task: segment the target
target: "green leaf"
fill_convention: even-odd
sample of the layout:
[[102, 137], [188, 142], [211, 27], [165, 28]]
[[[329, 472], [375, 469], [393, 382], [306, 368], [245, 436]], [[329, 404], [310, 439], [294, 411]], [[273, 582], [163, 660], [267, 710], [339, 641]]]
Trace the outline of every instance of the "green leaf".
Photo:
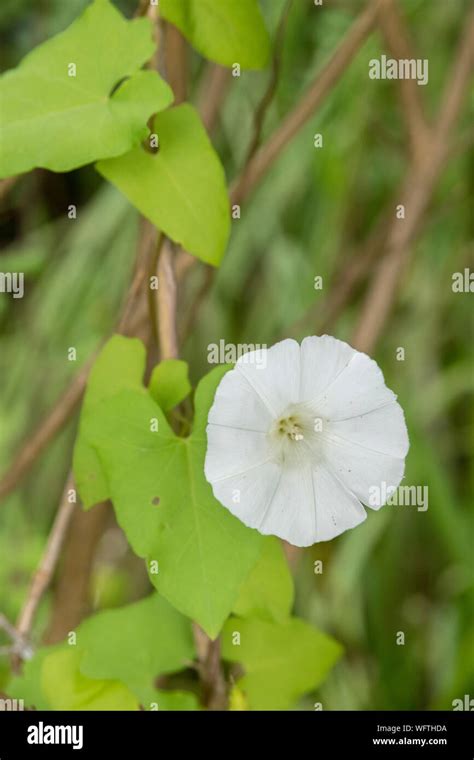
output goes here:
[[145, 710], [156, 711], [154, 710], [165, 711], [194, 711], [200, 709], [197, 697], [193, 693], [177, 690], [173, 690], [169, 691], [161, 689], [155, 689], [151, 687], [142, 687], [134, 692], [139, 698], [140, 704]]
[[109, 487], [96, 452], [88, 443], [83, 433], [83, 422], [85, 415], [90, 414], [96, 404], [124, 388], [141, 388], [145, 368], [146, 354], [144, 345], [138, 340], [115, 335], [107, 343], [99, 355], [91, 371], [82, 410], [79, 431], [74, 450], [73, 465], [76, 484], [85, 510], [109, 497]]
[[[159, 591], [178, 609], [198, 622], [210, 636], [215, 637], [232, 608], [242, 584], [257, 559], [262, 546], [260, 534], [246, 527], [216, 501], [204, 475], [204, 462], [206, 447], [205, 424], [217, 385], [228, 367], [217, 367], [202, 380], [195, 394], [196, 416], [192, 435], [187, 439], [175, 437], [161, 410], [145, 391], [125, 391], [95, 407], [92, 414], [85, 417], [89, 440], [96, 448], [106, 472], [118, 521], [136, 553], [158, 563], [158, 574], [155, 566], [149, 564], [151, 580]], [[158, 423], [158, 431], [153, 431], [155, 419]]]
[[229, 711], [245, 711], [249, 709], [246, 697], [242, 690], [238, 686], [234, 684], [231, 689], [229, 695]]
[[[120, 155], [129, 150], [149, 133], [146, 124], [150, 115], [168, 106], [174, 100], [170, 87], [153, 71], [140, 71], [140, 67], [150, 58], [154, 50], [150, 23], [146, 18], [127, 22], [108, 0], [96, 0], [69, 28], [32, 51], [17, 68], [4, 74], [0, 80], [0, 97], [2, 109], [0, 176], [4, 177], [28, 171], [36, 166], [58, 171], [67, 171], [99, 159]], [[70, 76], [70, 64], [75, 64], [75, 76]]]
[[195, 652], [191, 623], [155, 592], [144, 600], [116, 609], [101, 612], [85, 620], [77, 630], [77, 644], [73, 647], [64, 643], [40, 649], [31, 660], [26, 663], [21, 676], [13, 679], [8, 690], [11, 696], [23, 699], [26, 706], [44, 710], [57, 709], [137, 709], [139, 703], [149, 710], [194, 710], [199, 708], [195, 695], [181, 691], [163, 691], [154, 686], [157, 677], [182, 670], [193, 660]]
[[60, 644], [52, 646], [46, 647], [38, 649], [31, 660], [27, 660], [24, 664], [22, 670], [21, 675], [16, 676], [9, 682], [7, 690], [10, 697], [24, 700], [25, 707], [34, 708], [37, 710], [50, 710], [51, 706], [43, 692], [41, 682], [43, 665], [45, 658], [54, 652], [61, 650], [64, 645]]
[[[289, 710], [303, 693], [316, 689], [342, 654], [342, 648], [335, 640], [299, 619], [293, 618], [283, 623], [276, 624], [256, 619], [247, 619], [231, 618], [224, 626], [221, 640], [223, 657], [227, 660], [240, 663], [245, 668], [245, 675], [236, 682], [245, 695], [252, 710]], [[240, 645], [233, 643], [237, 638], [236, 633], [240, 633]]]
[[257, 0], [160, 0], [161, 15], [178, 27], [189, 41], [204, 57], [226, 66], [231, 66], [235, 63], [239, 63], [241, 67], [253, 69], [263, 68], [268, 62], [270, 50], [270, 40]]
[[294, 590], [293, 582], [283, 550], [281, 543], [276, 537], [264, 537], [262, 554], [243, 585], [238, 598], [233, 608], [233, 612], [242, 617], [258, 617], [262, 619], [276, 622], [283, 621], [289, 616], [293, 604]]
[[83, 653], [80, 648], [61, 643], [56, 645], [39, 649], [31, 660], [25, 663], [22, 674], [14, 678], [8, 686], [9, 695], [18, 699], [23, 699], [26, 707], [33, 707], [38, 710], [107, 710], [138, 710], [138, 700], [123, 684], [113, 680], [91, 680], [80, 673], [80, 661]]
[[158, 706], [159, 710], [186, 711], [193, 711], [199, 709], [198, 701], [195, 695], [191, 693], [177, 690], [171, 691], [157, 690], [157, 699], [151, 701], [156, 701]]
[[137, 710], [139, 706], [137, 698], [120, 681], [89, 679], [80, 672], [79, 667], [82, 652], [74, 647], [65, 647], [46, 656], [43, 661], [41, 679], [42, 690], [52, 710]]
[[77, 632], [77, 643], [85, 651], [80, 667], [82, 673], [90, 678], [101, 679], [115, 679], [125, 684], [144, 704], [153, 701], [153, 683], [158, 676], [182, 670], [193, 660], [195, 652], [190, 622], [176, 611], [169, 603], [155, 592], [145, 599], [131, 605], [98, 613], [82, 623]]
[[210, 264], [216, 265], [220, 263], [228, 240], [230, 228], [230, 213], [224, 171], [195, 109], [188, 105], [183, 105], [156, 115], [152, 129], [158, 136], [159, 150], [154, 154], [140, 146], [120, 157], [98, 162], [96, 166], [99, 172], [120, 190], [140, 212], [174, 241], [180, 244], [190, 253]]
[[188, 375], [188, 364], [182, 360], [170, 359], [161, 361], [154, 369], [152, 373], [149, 385], [149, 391], [152, 397], [165, 412], [170, 410], [176, 406], [187, 397], [192, 390]]

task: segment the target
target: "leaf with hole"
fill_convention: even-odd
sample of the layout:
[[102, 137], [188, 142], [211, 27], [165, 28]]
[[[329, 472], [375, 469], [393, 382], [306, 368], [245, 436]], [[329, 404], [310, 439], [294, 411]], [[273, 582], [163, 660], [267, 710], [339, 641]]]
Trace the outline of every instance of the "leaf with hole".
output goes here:
[[0, 78], [0, 101], [2, 105], [2, 121], [0, 131], [0, 178], [21, 173], [38, 166], [62, 173], [100, 159], [124, 154], [148, 135], [147, 121], [152, 114], [167, 107], [173, 100], [172, 91], [156, 72], [141, 70], [142, 65], [151, 57], [155, 49], [150, 21], [146, 19], [126, 20], [108, 0], [96, 0], [66, 30], [42, 44], [26, 56], [17, 68], [7, 72]]
[[185, 250], [207, 263], [218, 266], [224, 253], [230, 232], [230, 213], [224, 171], [197, 113], [193, 107], [186, 104], [156, 115], [152, 127], [152, 134], [158, 137], [158, 151], [153, 153], [140, 146], [120, 157], [101, 161], [96, 165], [99, 172], [119, 189], [140, 212], [175, 242], [183, 246]]

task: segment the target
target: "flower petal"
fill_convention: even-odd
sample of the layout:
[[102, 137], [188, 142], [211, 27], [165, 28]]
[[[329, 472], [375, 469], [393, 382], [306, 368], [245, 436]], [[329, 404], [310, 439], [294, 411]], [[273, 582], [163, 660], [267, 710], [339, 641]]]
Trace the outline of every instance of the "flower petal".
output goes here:
[[304, 339], [301, 345], [301, 368], [300, 401], [308, 401], [318, 398], [328, 389], [357, 353], [353, 348], [346, 343], [327, 335], [321, 336], [311, 336]]
[[297, 468], [283, 469], [277, 488], [260, 524], [255, 526], [261, 533], [276, 535], [297, 546], [308, 546], [316, 542], [330, 540], [344, 531], [355, 526], [366, 518], [366, 512], [358, 500], [324, 467], [320, 466], [315, 469], [308, 464], [304, 470]]
[[261, 531], [260, 527], [265, 517], [266, 511], [271, 504], [281, 477], [281, 470], [275, 462], [269, 461], [263, 464], [256, 462], [254, 466], [240, 472], [235, 471], [226, 477], [211, 479], [206, 470], [206, 476], [211, 484], [215, 498], [246, 525]]
[[252, 386], [238, 369], [232, 369], [224, 375], [217, 389], [213, 404], [210, 410], [208, 418], [209, 423], [217, 424], [237, 428], [267, 432], [272, 422], [272, 418], [267, 407]]
[[[377, 510], [402, 480], [409, 443], [403, 412], [394, 395], [385, 385], [383, 375], [375, 362], [343, 342], [327, 336], [306, 338], [300, 347], [294, 340], [282, 341], [268, 350], [254, 352], [244, 355], [220, 383], [208, 419], [208, 446], [205, 465], [205, 473], [216, 498], [245, 524], [265, 534], [276, 535], [298, 546], [307, 546], [319, 541], [329, 540], [365, 520], [366, 513], [362, 503]], [[293, 441], [285, 439], [283, 448], [275, 447], [273, 425], [281, 413], [293, 406], [291, 413], [305, 434]], [[306, 424], [308, 415], [321, 420], [322, 428]]]
[[302, 470], [298, 468], [279, 468], [274, 462], [266, 462], [227, 478], [212, 482], [214, 496], [245, 524], [265, 535], [275, 535], [297, 546], [308, 546], [316, 542], [330, 540], [344, 531], [357, 525], [366, 518], [366, 512], [356, 497], [330, 472], [322, 466], [315, 469], [308, 465]]
[[205, 461], [205, 475], [208, 481], [212, 483], [218, 480], [225, 479], [252, 469], [269, 459], [269, 452], [266, 434], [247, 430], [213, 424], [209, 424], [207, 428], [208, 443]]
[[[236, 371], [240, 373], [261, 399], [274, 419], [291, 404], [298, 402], [300, 382], [300, 346], [295, 340], [287, 339], [276, 344], [271, 348], [245, 354], [239, 359], [236, 365]], [[265, 360], [264, 366], [261, 361]]]
[[321, 465], [314, 469], [313, 474], [314, 491], [316, 496], [317, 518], [316, 538], [312, 542], [330, 540], [343, 532], [356, 526], [366, 519], [367, 513], [357, 498], [327, 468]]
[[324, 425], [324, 432], [332, 436], [362, 447], [377, 451], [387, 455], [400, 458], [406, 456], [409, 446], [408, 435], [403, 412], [398, 402], [393, 402], [360, 415], [342, 420], [328, 420]]
[[404, 457], [398, 457], [368, 448], [359, 443], [353, 442], [327, 432], [324, 443], [324, 461], [333, 474], [364, 504], [378, 510], [386, 501], [386, 488], [396, 488], [404, 476]]
[[359, 416], [396, 401], [396, 395], [386, 387], [383, 375], [377, 364], [365, 354], [356, 352], [351, 360], [319, 398], [313, 401], [321, 415], [331, 420], [343, 420]]

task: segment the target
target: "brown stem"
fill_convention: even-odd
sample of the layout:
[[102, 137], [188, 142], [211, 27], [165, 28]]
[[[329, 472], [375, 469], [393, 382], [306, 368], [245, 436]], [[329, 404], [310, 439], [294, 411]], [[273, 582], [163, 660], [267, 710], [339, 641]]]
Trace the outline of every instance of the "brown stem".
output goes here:
[[179, 353], [176, 322], [177, 304], [177, 287], [175, 273], [174, 249], [171, 242], [166, 239], [159, 254], [158, 265], [159, 288], [158, 293], [158, 324], [159, 342], [161, 359], [177, 358]]
[[244, 172], [233, 185], [230, 192], [232, 204], [239, 204], [247, 198], [291, 140], [314, 113], [319, 106], [338, 81], [349, 64], [374, 27], [377, 16], [380, 0], [374, 0], [354, 23], [326, 65], [318, 75], [299, 103], [284, 120], [282, 124], [256, 153]]
[[187, 339], [196, 323], [201, 306], [204, 302], [214, 282], [215, 270], [212, 266], [206, 265], [204, 268], [204, 276], [201, 284], [197, 290], [193, 300], [188, 309], [186, 317], [180, 329], [180, 340], [183, 345]]
[[12, 492], [37, 459], [68, 421], [82, 398], [90, 369], [95, 359], [95, 353], [86, 363], [79, 373], [73, 380], [65, 392], [56, 403], [49, 415], [42, 420], [38, 428], [28, 438], [0, 482], [0, 501]]
[[187, 96], [187, 84], [188, 80], [187, 61], [187, 45], [185, 40], [180, 31], [171, 24], [166, 24], [165, 39], [165, 52], [167, 80], [173, 91], [175, 98], [175, 106], [185, 101]]
[[[62, 395], [58, 400], [52, 410], [40, 423], [38, 427], [28, 438], [24, 445], [20, 449], [10, 467], [4, 475], [0, 482], [0, 501], [11, 493], [49, 444], [66, 425], [77, 408], [83, 396], [85, 389], [89, 372], [97, 356], [97, 352], [90, 357]], [[117, 326], [117, 331], [124, 334], [134, 333], [136, 313], [136, 299], [147, 272], [146, 261], [149, 249], [156, 238], [156, 230], [147, 222], [143, 226], [138, 248], [136, 271], [124, 305], [122, 314]]]
[[[316, 77], [313, 83], [296, 106], [285, 119], [281, 125], [251, 158], [230, 188], [230, 205], [241, 204], [248, 197], [292, 139], [314, 113], [335, 85], [374, 27], [381, 0], [374, 0], [354, 23], [326, 65]], [[181, 250], [177, 262], [177, 269], [180, 280], [195, 263], [185, 251]]]
[[[16, 628], [18, 635], [23, 639], [29, 639], [35, 615], [40, 602], [50, 582], [62, 548], [71, 518], [76, 508], [76, 503], [69, 498], [69, 492], [75, 487], [71, 473], [67, 480], [56, 516], [42, 557], [33, 577], [26, 599], [17, 621]], [[14, 663], [17, 670], [19, 662]]]
[[215, 127], [232, 79], [230, 69], [221, 66], [217, 64], [208, 63], [200, 83], [197, 98], [197, 107], [206, 130], [211, 134]]
[[12, 644], [3, 648], [0, 648], [0, 653], [9, 655], [13, 658], [20, 658], [22, 659], [31, 658], [32, 654], [32, 650], [28, 640], [19, 634], [17, 630], [4, 614], [0, 614], [0, 630], [5, 631], [11, 640]]
[[97, 546], [108, 520], [112, 516], [108, 503], [102, 503], [94, 506], [92, 510], [86, 512], [79, 508], [74, 511], [66, 537], [63, 553], [64, 560], [55, 586], [51, 617], [48, 628], [44, 638], [45, 643], [52, 644], [62, 640], [69, 632], [74, 630], [87, 613], [89, 608], [90, 578]]
[[197, 623], [193, 623], [193, 630], [198, 662], [198, 670], [202, 685], [202, 702], [203, 706], [210, 710], [225, 710], [227, 706], [227, 686], [221, 663], [221, 649], [219, 637], [213, 641], [207, 635]]
[[[158, 306], [158, 292], [160, 280], [160, 275], [158, 269], [158, 264], [160, 253], [164, 243], [164, 236], [161, 234], [158, 239], [150, 257], [149, 274], [149, 279], [147, 289], [147, 294], [149, 317], [152, 334], [156, 348], [159, 348], [159, 329]], [[155, 277], [158, 279], [158, 289], [151, 288], [152, 277]]]
[[394, 214], [392, 225], [388, 233], [387, 253], [375, 273], [366, 297], [360, 318], [352, 339], [353, 345], [361, 351], [372, 352], [385, 326], [396, 296], [397, 288], [411, 254], [412, 243], [419, 229], [439, 177], [449, 154], [451, 133], [462, 106], [465, 93], [469, 84], [474, 54], [474, 12], [472, 12], [465, 27], [451, 75], [448, 79], [432, 138], [421, 163], [415, 165], [409, 173], [399, 201], [405, 208], [407, 217], [403, 220], [396, 219]]
[[[413, 78], [398, 80], [398, 88], [402, 110], [404, 116], [408, 134], [411, 153], [415, 161], [421, 160], [429, 142], [431, 130], [426, 120], [424, 106], [421, 96], [421, 89]], [[417, 59], [407, 27], [396, 0], [383, 0], [378, 13], [378, 21], [388, 50], [395, 59]]]
[[281, 57], [285, 32], [289, 14], [293, 0], [286, 0], [279, 22], [275, 38], [272, 65], [270, 79], [266, 90], [260, 102], [255, 111], [254, 118], [254, 128], [253, 135], [250, 142], [245, 163], [245, 171], [248, 171], [248, 166], [253, 158], [261, 142], [262, 133], [265, 119], [268, 109], [274, 97], [278, 83], [279, 74], [281, 65]]

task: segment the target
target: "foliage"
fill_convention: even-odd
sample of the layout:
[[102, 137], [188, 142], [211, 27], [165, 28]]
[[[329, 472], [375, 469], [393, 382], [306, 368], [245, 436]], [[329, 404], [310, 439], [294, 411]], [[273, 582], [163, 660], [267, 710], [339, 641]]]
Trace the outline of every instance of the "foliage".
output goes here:
[[[370, 38], [319, 110], [283, 153], [231, 229], [226, 179], [238, 174], [253, 135], [255, 108], [267, 89], [269, 71], [233, 77], [211, 145], [197, 112], [190, 104], [171, 107], [171, 89], [157, 73], [142, 68], [155, 52], [149, 19], [125, 20], [137, 10], [134, 0], [51, 1], [47, 11], [25, 1], [4, 3], [0, 9], [0, 32], [13, 31], [1, 54], [7, 71], [0, 80], [3, 107], [1, 177], [37, 169], [15, 185], [2, 215], [2, 272], [24, 271], [27, 296], [21, 304], [0, 296], [0, 372], [4, 385], [0, 407], [0, 464], [3, 472], [22, 438], [27, 438], [92, 352], [103, 346], [90, 374], [76, 437], [74, 423], [69, 424], [0, 511], [0, 610], [15, 620], [44, 547], [74, 447], [76, 485], [85, 509], [111, 498], [117, 523], [103, 536], [89, 590], [90, 614], [75, 630], [77, 641], [39, 647], [20, 677], [11, 680], [7, 657], [0, 662], [0, 689], [40, 709], [197, 709], [201, 704], [196, 672], [195, 624], [220, 639], [231, 710], [313, 708], [316, 700], [327, 709], [450, 709], [452, 699], [472, 690], [472, 580], [469, 445], [473, 419], [469, 398], [472, 371], [466, 333], [470, 295], [451, 292], [451, 272], [465, 269], [472, 226], [468, 198], [472, 188], [471, 165], [454, 152], [433, 202], [395, 313], [380, 343], [376, 357], [405, 409], [412, 442], [405, 483], [427, 485], [430, 508], [387, 507], [354, 531], [307, 551], [291, 577], [281, 544], [244, 527], [215, 501], [203, 474], [207, 414], [224, 367], [209, 371], [205, 348], [225, 336], [229, 343], [273, 343], [285, 333], [298, 338], [319, 329], [321, 313], [403, 175], [407, 160], [405, 128], [392, 81], [367, 86], [367, 60], [385, 52], [378, 37]], [[181, 348], [184, 360], [157, 361], [140, 340], [110, 335], [132, 273], [139, 213], [202, 262], [221, 267], [197, 316], [191, 309], [201, 291], [207, 268], [198, 263], [180, 294], [184, 317], [191, 315], [192, 332]], [[285, 2], [281, 0], [255, 0], [160, 0], [162, 16], [178, 26], [194, 48], [190, 61], [192, 99], [205, 78], [205, 60], [257, 70], [270, 62], [271, 44]], [[263, 140], [277, 128], [340, 41], [355, 17], [350, 3], [315, 11], [313, 4], [295, 0], [289, 15], [277, 87], [263, 126]], [[442, 88], [462, 21], [463, 2], [440, 4], [421, 0], [401, 3], [418, 49], [430, 60], [429, 109]], [[348, 340], [362, 305], [358, 290], [333, 326], [337, 337]], [[105, 573], [128, 580], [114, 596], [115, 609], [103, 609], [97, 579]], [[48, 627], [54, 591], [43, 600], [32, 635], [39, 643]], [[40, 19], [46, 40], [32, 51]], [[324, 151], [313, 148], [314, 132], [324, 133]], [[405, 647], [393, 644], [398, 630], [406, 630]], [[65, 360], [69, 346], [77, 348], [77, 363]], [[68, 203], [77, 204], [77, 220], [67, 218]], [[405, 346], [405, 362], [395, 360], [397, 346]], [[314, 276], [323, 276], [323, 291], [314, 290]], [[76, 63], [76, 77], [68, 77], [68, 64]], [[158, 135], [158, 152], [150, 149], [153, 134]], [[192, 434], [183, 438], [182, 415]]]
[[261, 13], [256, 0], [242, 0], [222, 3], [217, 0], [161, 0], [161, 12], [164, 18], [176, 25], [197, 50], [205, 57], [225, 66], [231, 66], [236, 63], [245, 68], [256, 69], [264, 67], [268, 61], [270, 53], [270, 42]]
[[189, 252], [206, 262], [216, 265], [220, 263], [227, 242], [230, 224], [227, 195], [223, 170], [197, 114], [191, 106], [183, 105], [157, 115], [152, 126], [152, 134], [158, 135], [159, 147], [156, 153], [147, 152], [140, 146], [120, 157], [98, 162], [97, 169], [104, 177], [118, 187], [137, 208], [160, 229]]
[[144, 19], [127, 23], [107, 0], [97, 0], [65, 31], [32, 51], [16, 69], [3, 75], [0, 81], [0, 95], [3, 105], [1, 140], [2, 144], [2, 160], [0, 176], [17, 174], [39, 166], [58, 171], [67, 171], [100, 158], [121, 155], [147, 135], [146, 121], [153, 112], [166, 107], [172, 100], [172, 93], [169, 87], [156, 73], [140, 71], [140, 67], [151, 55], [154, 49], [150, 22]]

